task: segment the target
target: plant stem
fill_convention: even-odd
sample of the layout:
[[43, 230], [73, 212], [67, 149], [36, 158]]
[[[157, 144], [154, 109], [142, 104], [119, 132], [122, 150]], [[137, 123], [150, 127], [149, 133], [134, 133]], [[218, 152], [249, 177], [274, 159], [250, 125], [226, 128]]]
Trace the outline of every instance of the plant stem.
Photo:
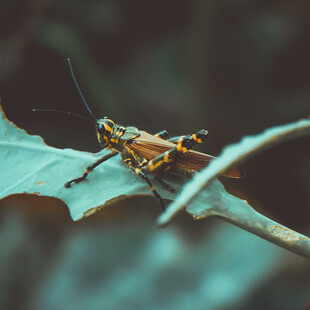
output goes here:
[[226, 208], [216, 208], [216, 215], [224, 220], [250, 232], [281, 247], [300, 255], [306, 258], [310, 259], [310, 239], [307, 237], [264, 216], [255, 210], [245, 201], [241, 205], [239, 198], [236, 203], [237, 198], [231, 195], [230, 194], [231, 204], [232, 207]]

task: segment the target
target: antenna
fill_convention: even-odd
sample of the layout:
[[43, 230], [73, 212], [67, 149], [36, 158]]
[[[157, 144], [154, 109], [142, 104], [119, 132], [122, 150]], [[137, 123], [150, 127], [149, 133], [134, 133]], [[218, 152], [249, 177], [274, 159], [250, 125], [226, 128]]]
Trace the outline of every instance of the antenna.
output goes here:
[[85, 99], [77, 82], [76, 78], [74, 74], [72, 65], [70, 59], [71, 58], [67, 58], [71, 75], [77, 90], [78, 91], [81, 98], [88, 111], [96, 121], [98, 120], [93, 113], [89, 107]]
[[53, 112], [62, 113], [70, 115], [81, 118], [82, 119], [87, 120], [87, 121], [92, 123], [94, 122], [90, 119], [81, 115], [71, 112], [64, 111], [60, 110], [48, 109], [32, 109], [33, 112]]

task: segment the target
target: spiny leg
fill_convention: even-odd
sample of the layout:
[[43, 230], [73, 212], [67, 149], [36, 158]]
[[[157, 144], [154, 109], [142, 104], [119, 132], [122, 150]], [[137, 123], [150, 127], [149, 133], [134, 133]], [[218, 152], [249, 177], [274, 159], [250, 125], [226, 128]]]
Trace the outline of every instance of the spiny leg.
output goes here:
[[155, 180], [164, 188], [172, 193], [179, 193], [176, 190], [165, 181], [162, 178], [162, 173], [158, 173], [160, 174], [156, 175]]
[[186, 153], [190, 149], [196, 145], [202, 143], [206, 139], [208, 132], [205, 130], [200, 130], [195, 134], [178, 137], [176, 141], [176, 147], [175, 147], [156, 157], [149, 161], [148, 163], [143, 165], [145, 170], [150, 173], [157, 173], [155, 180], [159, 182], [163, 187], [173, 193], [176, 193], [176, 190], [174, 189], [167, 183], [162, 179], [162, 175], [166, 172], [170, 170], [176, 163], [179, 157]]
[[87, 167], [84, 173], [81, 177], [73, 179], [65, 183], [64, 186], [66, 188], [70, 188], [72, 183], [78, 183], [86, 179], [87, 175], [99, 165], [105, 161], [118, 154], [118, 152], [114, 151], [111, 152], [111, 153], [104, 156], [97, 161], [91, 165]]
[[156, 174], [155, 179], [162, 187], [169, 191], [173, 193], [174, 193], [178, 192], [166, 182], [162, 179], [163, 174], [168, 171], [170, 170], [171, 166], [173, 166], [177, 156], [179, 152], [176, 147], [175, 147], [159, 155], [148, 162], [146, 162], [142, 168], [148, 173]]
[[[157, 174], [154, 179], [164, 188], [169, 191], [173, 193], [177, 193], [177, 191], [166, 182], [162, 179], [162, 176], [163, 172], [166, 172], [163, 170]], [[145, 159], [143, 159], [143, 161], [139, 164], [137, 168], [142, 168], [148, 171], [147, 167], [146, 167], [149, 162]], [[168, 169], [171, 167], [167, 167]]]
[[134, 172], [144, 180], [146, 181], [153, 194], [157, 200], [158, 200], [161, 205], [162, 209], [165, 210], [165, 206], [163, 201], [161, 197], [152, 184], [147, 175], [144, 171], [140, 170], [137, 167]]
[[147, 161], [142, 161], [144, 162], [140, 163], [138, 167], [134, 167], [132, 163], [132, 159], [128, 158], [127, 157], [124, 161], [132, 171], [144, 180], [148, 185], [156, 199], [158, 200], [163, 210], [165, 210], [165, 206], [163, 201], [161, 197], [152, 184], [147, 175], [145, 171], [143, 171], [143, 165], [144, 167], [147, 163]]
[[[162, 175], [164, 171], [162, 171], [155, 176], [154, 180], [158, 182], [162, 187], [169, 191], [173, 193], [177, 193], [177, 191], [166, 182], [162, 179]], [[149, 162], [145, 159], [138, 165], [137, 169], [145, 167], [148, 163]]]

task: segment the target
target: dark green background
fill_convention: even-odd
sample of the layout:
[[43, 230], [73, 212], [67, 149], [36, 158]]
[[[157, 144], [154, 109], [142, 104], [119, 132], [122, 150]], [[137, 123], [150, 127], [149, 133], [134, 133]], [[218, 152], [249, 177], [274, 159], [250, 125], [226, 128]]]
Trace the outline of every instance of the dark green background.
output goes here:
[[[122, 125], [133, 125], [152, 133], [165, 129], [174, 134], [192, 133], [202, 128], [209, 130], [211, 137], [202, 150], [214, 155], [218, 154], [224, 145], [237, 141], [245, 135], [258, 133], [270, 126], [291, 122], [310, 115], [310, 99], [310, 4], [306, 1], [265, 1], [247, 0], [198, 1], [182, 0], [152, 1], [130, 0], [73, 1], [69, 0], [15, 1], [3, 0], [0, 4], [0, 93], [3, 108], [9, 119], [32, 134], [41, 135], [49, 145], [95, 152], [99, 150], [93, 126], [85, 122], [65, 115], [49, 113], [32, 113], [32, 108], [48, 108], [75, 112], [88, 116], [74, 87], [66, 61], [70, 56], [83, 92], [95, 114], [99, 117], [107, 115]], [[25, 200], [19, 196], [1, 202], [1, 227], [3, 238], [0, 250], [16, 260], [13, 265], [11, 258], [0, 260], [1, 268], [6, 275], [1, 281], [5, 289], [1, 300], [3, 309], [29, 307], [41, 294], [38, 287], [53, 276], [53, 269], [71, 235], [91, 231], [97, 236], [122, 232], [125, 224], [130, 232], [137, 226], [142, 235], [146, 232], [156, 234], [155, 220], [160, 211], [155, 201], [151, 198], [130, 200], [80, 223], [72, 224], [64, 205], [54, 201], [39, 199]], [[259, 211], [285, 225], [305, 234], [309, 234], [310, 197], [309, 138], [300, 138], [260, 154], [244, 165], [246, 176], [243, 180], [224, 181], [230, 191], [245, 199]], [[253, 291], [245, 297], [237, 298], [237, 303], [226, 309], [275, 309], [280, 304], [282, 309], [300, 309], [310, 302], [310, 287], [304, 283], [308, 263], [282, 250], [288, 266], [267, 279], [253, 280]], [[194, 223], [188, 216], [182, 215], [167, 230], [177, 231], [193, 253], [192, 264], [205, 253], [199, 252], [200, 244], [192, 245], [193, 240], [203, 241], [220, 223], [216, 220]], [[94, 270], [85, 269], [83, 278], [88, 284], [80, 288], [81, 293], [93, 286], [97, 268], [101, 279], [106, 274], [100, 267], [98, 256], [107, 255], [95, 246], [88, 253]], [[122, 243], [109, 243], [105, 250], [126, 257], [137, 250], [135, 241], [141, 238], [125, 236], [127, 253], [119, 254], [115, 248], [124, 247]], [[158, 296], [143, 285], [136, 298], [142, 293], [153, 309], [160, 306]], [[113, 255], [106, 261], [113, 276], [117, 274], [122, 285], [120, 262]], [[199, 286], [192, 283], [197, 277], [189, 273], [179, 279], [194, 291], [199, 290]], [[182, 291], [173, 281], [167, 288], [170, 296], [176, 296]], [[238, 263], [243, 254], [238, 252], [226, 260]], [[19, 233], [27, 237], [15, 247], [11, 246], [19, 237]], [[299, 290], [289, 285], [298, 281], [303, 284]], [[199, 302], [189, 292], [188, 297], [192, 303]], [[26, 227], [33, 233], [23, 234], [21, 227]], [[267, 294], [264, 305], [257, 304]], [[173, 303], [166, 303], [167, 309], [173, 309]], [[171, 278], [181, 276], [171, 272]], [[117, 306], [104, 309], [122, 309]], [[242, 246], [236, 239], [235, 246]], [[28, 250], [34, 245], [36, 250]], [[141, 228], [142, 221], [147, 224]]]

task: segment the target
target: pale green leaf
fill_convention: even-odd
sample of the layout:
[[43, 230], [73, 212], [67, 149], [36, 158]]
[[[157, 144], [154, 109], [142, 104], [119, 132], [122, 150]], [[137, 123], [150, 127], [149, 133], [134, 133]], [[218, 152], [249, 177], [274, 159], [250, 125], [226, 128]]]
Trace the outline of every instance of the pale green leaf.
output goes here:
[[[310, 119], [304, 119], [290, 124], [274, 127], [266, 130], [262, 133], [257, 135], [244, 137], [240, 142], [226, 147], [220, 156], [214, 160], [202, 171], [193, 178], [184, 188], [181, 194], [169, 207], [167, 211], [160, 217], [159, 222], [160, 225], [164, 225], [170, 221], [177, 213], [185, 209], [188, 204], [192, 202], [197, 195], [218, 175], [242, 163], [247, 159], [264, 150], [284, 141], [303, 135], [310, 134]], [[193, 215], [195, 217], [201, 217], [201, 205], [195, 212], [195, 208], [192, 205], [189, 210]]]
[[[88, 177], [86, 181], [73, 185], [68, 189], [64, 187], [65, 182], [82, 175], [87, 166], [91, 164], [108, 152], [104, 150], [96, 154], [66, 149], [59, 149], [47, 146], [41, 137], [28, 135], [24, 130], [18, 128], [12, 123], [7, 120], [1, 109], [0, 124], [0, 152], [1, 156], [0, 167], [1, 171], [0, 184], [0, 198], [15, 194], [29, 194], [55, 197], [60, 199], [66, 203], [74, 220], [78, 220], [97, 211], [103, 207], [127, 197], [139, 195], [153, 195], [144, 181], [128, 169], [121, 159], [120, 155], [110, 159], [96, 168]], [[163, 198], [173, 199], [174, 195], [157, 185], [157, 189]], [[173, 185], [176, 189], [180, 189], [185, 181], [181, 178], [177, 178]]]

